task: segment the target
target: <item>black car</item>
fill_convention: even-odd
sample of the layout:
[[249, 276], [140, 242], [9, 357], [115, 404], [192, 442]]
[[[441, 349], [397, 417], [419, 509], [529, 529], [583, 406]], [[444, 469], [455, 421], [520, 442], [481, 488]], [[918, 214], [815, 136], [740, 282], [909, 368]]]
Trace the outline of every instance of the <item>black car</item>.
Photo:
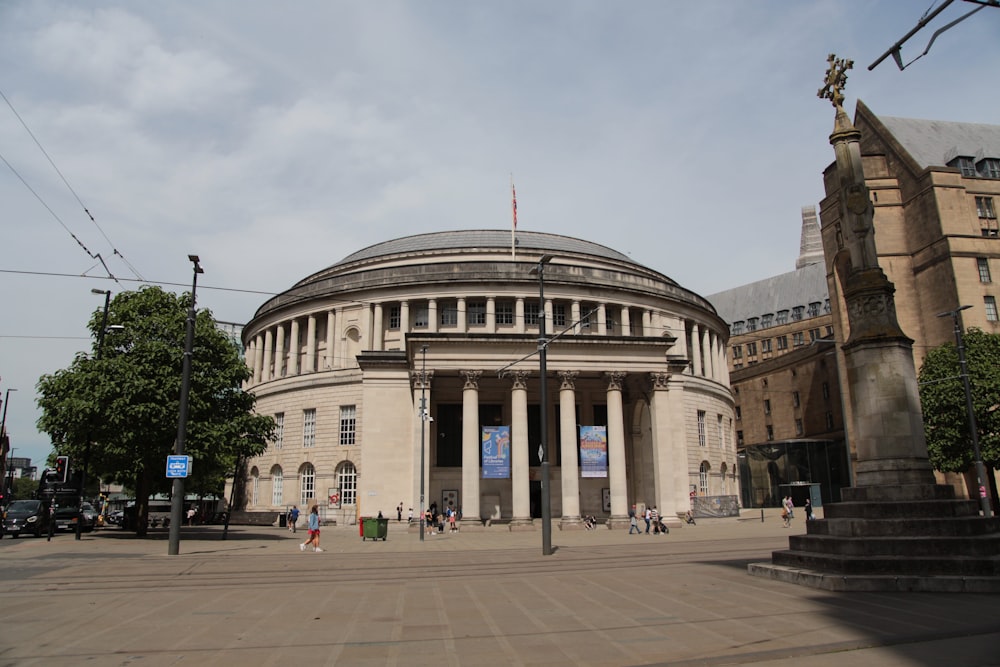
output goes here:
[[[58, 506], [54, 513], [56, 524], [55, 523], [56, 530], [68, 530], [75, 531], [79, 515], [79, 508], [75, 505], [66, 505], [64, 506]], [[97, 519], [97, 514], [92, 505], [88, 502], [83, 502], [83, 517], [82, 532], [88, 532], [93, 531], [95, 527]]]
[[21, 533], [30, 534], [39, 537], [47, 533], [49, 521], [48, 507], [42, 500], [15, 500], [9, 504], [3, 515], [4, 532], [16, 539]]

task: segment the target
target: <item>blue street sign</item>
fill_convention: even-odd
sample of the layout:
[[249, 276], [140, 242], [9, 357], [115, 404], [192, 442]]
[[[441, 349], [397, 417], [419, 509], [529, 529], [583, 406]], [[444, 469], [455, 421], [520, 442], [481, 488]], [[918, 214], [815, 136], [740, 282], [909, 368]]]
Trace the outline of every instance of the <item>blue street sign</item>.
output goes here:
[[166, 478], [185, 478], [189, 476], [191, 471], [191, 457], [184, 455], [169, 455], [167, 458], [166, 473]]

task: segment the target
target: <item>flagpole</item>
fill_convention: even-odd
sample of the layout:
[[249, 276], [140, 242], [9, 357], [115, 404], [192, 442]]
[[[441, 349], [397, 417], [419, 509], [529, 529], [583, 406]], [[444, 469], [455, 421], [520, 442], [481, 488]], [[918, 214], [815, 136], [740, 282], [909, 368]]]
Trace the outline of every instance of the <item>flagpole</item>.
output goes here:
[[511, 174], [512, 209], [512, 221], [511, 244], [512, 261], [516, 261], [516, 241], [517, 211], [516, 192], [514, 186], [513, 179]]

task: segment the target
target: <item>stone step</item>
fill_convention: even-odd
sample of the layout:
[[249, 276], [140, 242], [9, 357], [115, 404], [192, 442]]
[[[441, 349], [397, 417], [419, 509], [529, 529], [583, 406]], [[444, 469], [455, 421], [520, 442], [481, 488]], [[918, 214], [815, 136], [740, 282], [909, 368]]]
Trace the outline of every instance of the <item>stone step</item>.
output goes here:
[[841, 489], [841, 500], [849, 502], [892, 502], [912, 500], [955, 500], [954, 488], [946, 485], [928, 484], [912, 484], [894, 485], [890, 484], [881, 486], [872, 486], [850, 487]]
[[988, 519], [981, 517], [950, 517], [942, 518], [849, 519], [845, 518], [815, 520], [806, 523], [807, 535], [825, 535], [843, 537], [898, 537], [909, 536], [938, 537], [965, 537], [996, 534], [1000, 533], [1000, 518], [994, 517]]
[[823, 535], [789, 536], [789, 547], [791, 551], [864, 558], [888, 556], [928, 558], [940, 558], [955, 554], [972, 558], [1000, 558], [1000, 534], [972, 536], [900, 537], [846, 537]]
[[961, 556], [935, 557], [916, 557], [880, 556], [864, 558], [788, 550], [772, 552], [772, 563], [775, 565], [811, 569], [827, 573], [848, 574], [873, 574], [907, 576], [911, 575], [926, 576], [948, 575], [953, 576], [1000, 576], [1000, 555], [987, 558], [972, 558]]
[[870, 502], [845, 501], [825, 504], [823, 510], [825, 519], [881, 519], [926, 518], [979, 517], [979, 503], [973, 500], [956, 500], [919, 500], [884, 502]]

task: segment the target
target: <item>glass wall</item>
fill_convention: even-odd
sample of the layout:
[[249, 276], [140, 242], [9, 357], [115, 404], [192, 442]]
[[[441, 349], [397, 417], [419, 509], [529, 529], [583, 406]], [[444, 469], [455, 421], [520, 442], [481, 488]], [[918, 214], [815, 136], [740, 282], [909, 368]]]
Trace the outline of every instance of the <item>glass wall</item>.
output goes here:
[[740, 449], [739, 456], [742, 507], [746, 508], [755, 507], [777, 507], [790, 485], [804, 487], [811, 483], [819, 483], [823, 503], [840, 501], [840, 489], [850, 486], [849, 465], [846, 447], [844, 441], [818, 440], [791, 440], [750, 446]]

